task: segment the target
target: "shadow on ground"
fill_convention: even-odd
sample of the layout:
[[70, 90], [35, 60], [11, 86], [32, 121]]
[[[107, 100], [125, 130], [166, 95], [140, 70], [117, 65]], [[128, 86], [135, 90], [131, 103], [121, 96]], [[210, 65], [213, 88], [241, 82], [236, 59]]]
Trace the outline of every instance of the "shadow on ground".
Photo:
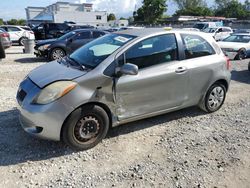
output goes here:
[[231, 79], [235, 81], [243, 83], [250, 84], [250, 71], [246, 70], [242, 70], [238, 71], [234, 70], [230, 73], [232, 74]]
[[27, 58], [23, 58], [15, 59], [15, 62], [22, 63], [35, 63], [48, 62], [45, 58], [31, 57]]
[[[19, 123], [18, 118], [19, 111], [13, 108], [13, 110], [2, 112], [0, 112], [0, 157], [0, 166], [4, 166], [13, 165], [21, 163], [28, 161], [38, 161], [71, 154], [73, 152], [75, 152], [66, 146], [61, 142], [57, 142], [38, 139], [31, 136], [24, 132]], [[164, 123], [184, 117], [189, 116], [196, 116], [203, 115], [203, 112], [196, 108], [188, 108], [180, 111], [167, 114], [127, 124], [119, 127], [113, 128], [108, 132], [107, 139], [121, 135], [128, 134], [132, 132], [141, 130]]]

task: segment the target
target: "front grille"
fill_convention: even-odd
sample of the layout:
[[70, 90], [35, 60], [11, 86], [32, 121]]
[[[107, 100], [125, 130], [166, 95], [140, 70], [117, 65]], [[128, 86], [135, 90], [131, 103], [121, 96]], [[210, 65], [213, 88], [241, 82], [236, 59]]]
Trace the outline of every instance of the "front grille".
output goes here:
[[17, 95], [18, 100], [21, 102], [23, 101], [27, 94], [23, 89], [19, 89]]

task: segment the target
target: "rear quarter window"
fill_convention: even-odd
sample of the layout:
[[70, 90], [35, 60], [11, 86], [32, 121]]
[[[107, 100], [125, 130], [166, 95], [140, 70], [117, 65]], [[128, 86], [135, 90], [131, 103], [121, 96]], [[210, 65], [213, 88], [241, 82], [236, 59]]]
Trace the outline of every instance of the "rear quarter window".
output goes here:
[[205, 39], [200, 36], [192, 34], [181, 34], [182, 40], [184, 46], [185, 56], [186, 59], [196, 58], [206, 56], [215, 54], [215, 50], [213, 48]]

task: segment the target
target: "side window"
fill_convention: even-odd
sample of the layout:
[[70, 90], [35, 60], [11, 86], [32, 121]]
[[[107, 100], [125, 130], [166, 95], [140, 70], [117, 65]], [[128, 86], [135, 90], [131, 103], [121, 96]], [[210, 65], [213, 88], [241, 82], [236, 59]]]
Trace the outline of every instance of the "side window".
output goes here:
[[105, 35], [105, 33], [103, 32], [94, 31], [93, 34], [93, 38], [98, 38]]
[[231, 32], [231, 30], [227, 28], [222, 28], [222, 32]]
[[56, 24], [52, 24], [54, 23], [50, 24], [49, 25], [49, 30], [54, 31], [60, 30], [59, 29]]
[[187, 59], [195, 58], [205, 56], [211, 55], [216, 53], [215, 52], [213, 48], [211, 46], [206, 40], [201, 37], [197, 35], [181, 34], [182, 39], [184, 46], [186, 60]]
[[19, 28], [15, 27], [8, 27], [8, 31], [10, 32], [14, 32], [21, 31]]
[[77, 33], [75, 37], [74, 38], [75, 40], [79, 40], [88, 39], [90, 38], [90, 32], [88, 31], [85, 32]]
[[126, 57], [126, 61], [127, 63], [131, 63], [137, 65], [139, 69], [140, 69], [163, 63], [174, 61], [178, 59], [178, 53], [176, 39], [174, 34], [169, 34], [165, 35], [162, 35], [150, 38], [142, 41], [136, 44], [127, 51], [125, 55]]

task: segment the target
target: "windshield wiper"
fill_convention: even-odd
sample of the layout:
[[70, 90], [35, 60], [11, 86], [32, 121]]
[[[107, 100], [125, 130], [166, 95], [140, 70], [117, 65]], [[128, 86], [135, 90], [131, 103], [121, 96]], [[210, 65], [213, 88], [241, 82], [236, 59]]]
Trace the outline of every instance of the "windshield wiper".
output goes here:
[[[77, 65], [80, 68], [80, 70], [86, 70], [86, 67], [80, 63], [73, 58], [71, 58], [71, 57], [67, 56], [67, 58], [69, 60], [69, 62], [71, 62], [70, 64], [74, 66]], [[72, 64], [73, 63], [73, 64]]]

